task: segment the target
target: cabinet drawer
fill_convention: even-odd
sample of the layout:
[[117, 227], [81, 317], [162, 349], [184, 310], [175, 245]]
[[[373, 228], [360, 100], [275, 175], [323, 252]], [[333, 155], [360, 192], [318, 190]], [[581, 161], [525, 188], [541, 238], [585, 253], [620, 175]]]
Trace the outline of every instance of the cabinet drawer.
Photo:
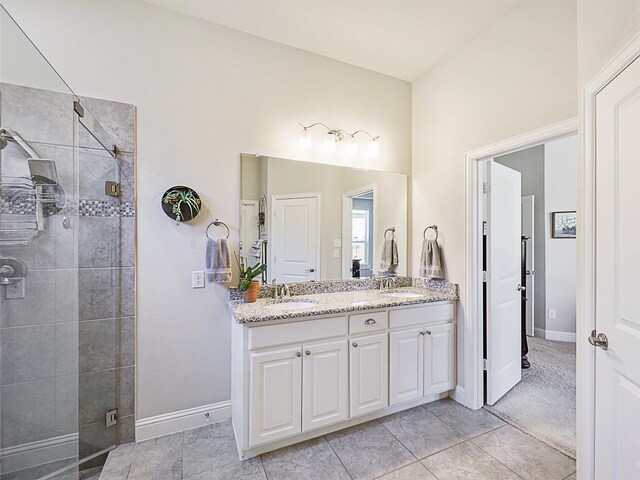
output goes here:
[[350, 315], [349, 320], [349, 330], [351, 335], [356, 334], [365, 334], [388, 329], [388, 313], [384, 311], [382, 312], [376, 312]]
[[390, 321], [390, 329], [396, 329], [432, 323], [441, 323], [454, 320], [454, 303], [447, 303], [445, 304], [431, 305], [427, 306], [395, 310], [389, 311]]
[[323, 339], [347, 335], [347, 320], [345, 316], [311, 320], [306, 320], [295, 322], [273, 325], [267, 325], [258, 327], [254, 327], [249, 330], [249, 349], [252, 350], [280, 345], [295, 344], [302, 344], [312, 342]]

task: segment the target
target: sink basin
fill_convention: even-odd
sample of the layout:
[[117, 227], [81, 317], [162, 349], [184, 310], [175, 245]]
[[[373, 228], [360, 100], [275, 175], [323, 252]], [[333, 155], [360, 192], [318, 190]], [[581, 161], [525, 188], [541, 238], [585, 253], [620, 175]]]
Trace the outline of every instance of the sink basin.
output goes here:
[[383, 294], [383, 295], [396, 298], [418, 298], [423, 297], [426, 295], [424, 293], [416, 291], [391, 291], [389, 292]]
[[266, 309], [274, 311], [285, 311], [300, 310], [312, 308], [318, 305], [318, 302], [312, 300], [308, 300], [300, 299], [302, 300], [285, 301], [274, 303], [267, 304], [265, 307]]

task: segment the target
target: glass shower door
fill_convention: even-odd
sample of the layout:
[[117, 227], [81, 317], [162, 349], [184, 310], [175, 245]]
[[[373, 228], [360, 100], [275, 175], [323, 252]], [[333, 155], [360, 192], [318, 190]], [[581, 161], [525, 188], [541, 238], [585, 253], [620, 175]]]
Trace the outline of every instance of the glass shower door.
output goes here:
[[[116, 406], [116, 324], [113, 320], [118, 314], [120, 280], [115, 269], [106, 269], [100, 262], [117, 251], [118, 231], [111, 228], [112, 236], [103, 237], [91, 222], [92, 205], [104, 199], [104, 174], [117, 181], [117, 164], [113, 153], [103, 147], [110, 141], [87, 110], [79, 106], [77, 97], [4, 10], [0, 8], [0, 480], [78, 479], [78, 470], [104, 462], [104, 453], [115, 446], [115, 428], [107, 423], [106, 414]], [[100, 198], [94, 193], [101, 182], [103, 191]], [[106, 257], [96, 257], [102, 251]]]

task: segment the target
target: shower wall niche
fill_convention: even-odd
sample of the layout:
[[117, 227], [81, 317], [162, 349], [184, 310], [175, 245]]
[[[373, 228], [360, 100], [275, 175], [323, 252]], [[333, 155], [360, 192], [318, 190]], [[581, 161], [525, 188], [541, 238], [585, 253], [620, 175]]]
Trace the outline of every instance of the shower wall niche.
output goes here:
[[[25, 480], [51, 478], [68, 480], [78, 478], [80, 470], [99, 465], [113, 446], [134, 440], [135, 396], [135, 179], [135, 109], [132, 105], [75, 95], [4, 11], [0, 9], [0, 267], [7, 264], [12, 270], [0, 270], [0, 479]], [[106, 414], [117, 409], [117, 423], [108, 425]], [[28, 229], [16, 237], [16, 228]], [[21, 265], [26, 266], [26, 274], [20, 273]]]

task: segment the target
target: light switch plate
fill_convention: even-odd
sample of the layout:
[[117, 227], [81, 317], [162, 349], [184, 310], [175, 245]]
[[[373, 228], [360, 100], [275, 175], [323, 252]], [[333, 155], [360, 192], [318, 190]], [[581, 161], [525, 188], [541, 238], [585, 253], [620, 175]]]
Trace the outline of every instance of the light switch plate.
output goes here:
[[192, 274], [192, 288], [203, 288], [205, 287], [204, 276], [204, 271], [193, 271]]
[[340, 239], [334, 239], [334, 248], [341, 248], [342, 240]]
[[334, 258], [340, 258], [340, 249], [338, 248], [334, 248], [333, 255]]
[[556, 310], [554, 309], [549, 309], [548, 314], [548, 318], [551, 319], [556, 319]]

